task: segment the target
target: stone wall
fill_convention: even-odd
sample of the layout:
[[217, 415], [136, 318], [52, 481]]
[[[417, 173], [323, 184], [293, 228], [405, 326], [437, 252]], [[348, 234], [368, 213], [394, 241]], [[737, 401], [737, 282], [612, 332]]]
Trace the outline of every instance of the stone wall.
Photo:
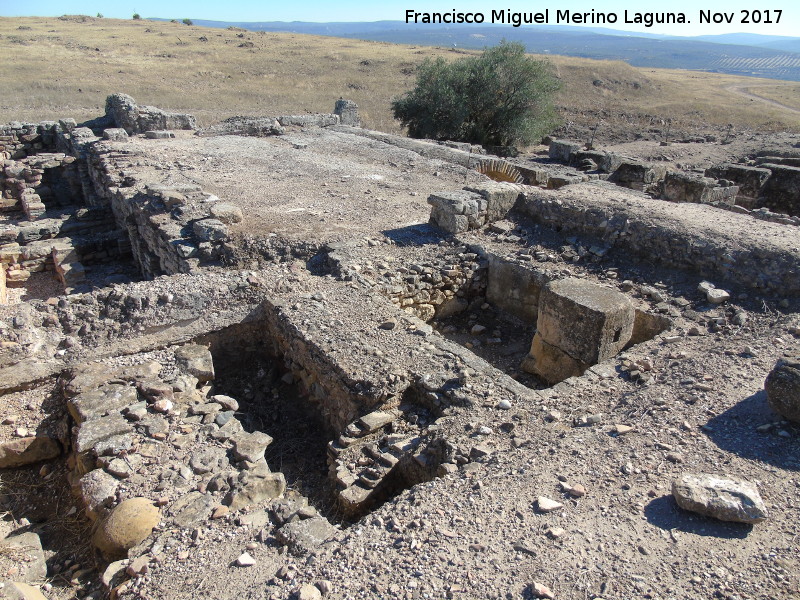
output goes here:
[[[716, 277], [750, 288], [786, 295], [800, 295], [800, 272], [797, 267], [800, 256], [787, 248], [763, 245], [765, 240], [738, 239], [733, 241], [721, 233], [716, 234], [708, 228], [700, 235], [674, 223], [669, 215], [660, 215], [638, 195], [622, 196], [601, 184], [584, 184], [556, 192], [530, 188], [518, 206], [522, 213], [541, 223], [560, 231], [592, 236], [609, 246], [616, 247], [634, 255], [709, 277]], [[593, 194], [592, 206], [587, 206], [582, 194]]]
[[721, 186], [715, 179], [686, 173], [673, 171], [668, 171], [664, 179], [661, 197], [666, 200], [676, 202], [688, 202], [704, 204], [719, 203], [734, 205], [739, 189], [736, 185]]
[[764, 184], [759, 201], [759, 205], [779, 213], [783, 213], [793, 216], [800, 216], [800, 168], [796, 167], [766, 163], [760, 167], [769, 169], [771, 173]]
[[489, 223], [496, 221], [505, 217], [515, 204], [521, 192], [521, 187], [516, 184], [501, 182], [491, 182], [475, 186], [467, 187], [460, 191], [431, 194], [428, 198], [428, 203], [432, 206], [430, 222], [450, 233], [462, 233], [472, 229], [478, 229]]
[[176, 129], [193, 130], [197, 129], [195, 118], [188, 114], [172, 113], [164, 111], [155, 107], [137, 105], [134, 99], [126, 94], [117, 93], [106, 97], [106, 115], [112, 126], [123, 129], [130, 135], [156, 130], [167, 130]]
[[746, 208], [751, 209], [756, 207], [763, 185], [771, 173], [768, 169], [750, 166], [733, 164], [723, 164], [706, 169], [705, 175], [714, 179], [730, 181], [739, 188], [736, 198], [735, 203]]
[[353, 255], [351, 244], [346, 243], [328, 244], [328, 265], [335, 274], [347, 280], [354, 280], [371, 289], [375, 293], [388, 298], [394, 305], [424, 321], [448, 316], [467, 309], [469, 299], [485, 296], [488, 263], [485, 258], [468, 247], [457, 244], [417, 263], [381, 268], [377, 271], [362, 265], [359, 258]]

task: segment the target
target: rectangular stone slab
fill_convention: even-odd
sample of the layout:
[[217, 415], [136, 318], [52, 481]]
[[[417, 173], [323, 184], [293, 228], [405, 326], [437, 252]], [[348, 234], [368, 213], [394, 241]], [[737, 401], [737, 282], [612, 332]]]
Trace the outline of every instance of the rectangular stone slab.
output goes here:
[[606, 287], [575, 278], [570, 278], [551, 282], [544, 287], [540, 296], [537, 330], [543, 341], [562, 350], [573, 358], [589, 365], [599, 362], [616, 354], [625, 347], [632, 335], [635, 315], [635, 311], [629, 299], [624, 294]]

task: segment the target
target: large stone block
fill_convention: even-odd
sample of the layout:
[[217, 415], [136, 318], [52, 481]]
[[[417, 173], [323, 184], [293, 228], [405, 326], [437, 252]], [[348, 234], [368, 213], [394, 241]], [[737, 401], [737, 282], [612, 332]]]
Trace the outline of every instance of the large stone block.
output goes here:
[[462, 190], [463, 191], [446, 192], [431, 194], [428, 198], [428, 203], [432, 206], [431, 217], [431, 222], [441, 228], [452, 233], [459, 233], [464, 232], [471, 228], [481, 227], [485, 222], [485, 218], [487, 203], [486, 199], [482, 196], [473, 192]]
[[670, 201], [679, 202], [701, 203], [722, 202], [730, 205], [734, 204], [738, 190], [738, 186], [719, 186], [714, 179], [681, 172], [671, 171], [666, 174], [663, 185], [662, 198]]
[[573, 156], [581, 149], [581, 145], [573, 142], [561, 140], [552, 140], [549, 146], [549, 159], [566, 164], [570, 164], [573, 159]]
[[489, 182], [466, 188], [464, 190], [480, 194], [486, 201], [486, 222], [490, 223], [505, 217], [513, 207], [521, 192], [519, 186], [506, 182]]
[[570, 278], [551, 282], [544, 287], [540, 295], [537, 331], [543, 340], [560, 349], [573, 358], [589, 365], [594, 364], [615, 355], [626, 346], [633, 332], [635, 310], [629, 299], [622, 293], [581, 279]]
[[534, 336], [529, 355], [523, 361], [521, 365], [522, 370], [536, 375], [551, 386], [570, 377], [582, 375], [590, 365], [575, 359], [559, 348], [544, 341], [538, 331]]
[[653, 191], [664, 179], [666, 172], [666, 167], [662, 165], [656, 165], [638, 161], [630, 160], [621, 163], [615, 171], [610, 175], [609, 180], [621, 186], [640, 191]]
[[339, 116], [341, 125], [356, 127], [360, 127], [361, 125], [358, 109], [358, 105], [353, 101], [340, 98], [340, 99], [335, 102], [334, 114]]
[[182, 370], [198, 379], [199, 383], [205, 383], [214, 379], [214, 369], [212, 356], [210, 352], [206, 347], [194, 344], [187, 344], [175, 350], [176, 361], [178, 365]]

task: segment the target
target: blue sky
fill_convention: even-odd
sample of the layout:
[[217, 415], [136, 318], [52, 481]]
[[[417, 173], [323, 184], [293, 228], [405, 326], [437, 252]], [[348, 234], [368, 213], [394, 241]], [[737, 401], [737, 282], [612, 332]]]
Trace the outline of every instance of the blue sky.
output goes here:
[[[552, 15], [557, 8], [579, 12], [592, 10], [618, 13], [620, 19], [611, 28], [675, 35], [697, 35], [745, 32], [769, 35], [800, 36], [800, 9], [796, 1], [779, 0], [762, 5], [758, 2], [735, 0], [730, 1], [710, 0], [705, 1], [675, 0], [650, 3], [633, 0], [617, 0], [601, 3], [584, 0], [508, 0], [504, 2], [489, 0], [453, 0], [449, 2], [414, 0], [371, 2], [348, 0], [298, 0], [294, 2], [276, 2], [269, 0], [122, 0], [0, 0], [0, 16], [57, 16], [63, 14], [82, 14], [95, 15], [100, 11], [105, 17], [128, 18], [136, 11], [144, 17], [187, 18], [229, 21], [358, 21], [403, 20], [407, 8], [422, 12], [479, 11], [489, 16], [494, 8], [525, 12], [537, 12], [549, 8]], [[624, 10], [685, 12], [692, 24], [655, 25], [650, 28], [624, 23]], [[744, 24], [740, 22], [743, 11], [761, 7], [784, 10], [779, 23]], [[734, 22], [730, 24], [699, 24], [696, 17], [700, 8], [719, 12], [734, 13]]]

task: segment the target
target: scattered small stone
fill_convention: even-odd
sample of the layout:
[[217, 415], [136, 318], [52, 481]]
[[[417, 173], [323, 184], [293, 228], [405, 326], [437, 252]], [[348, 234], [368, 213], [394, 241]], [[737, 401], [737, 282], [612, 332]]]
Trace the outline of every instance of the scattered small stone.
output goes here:
[[211, 519], [215, 520], [223, 518], [230, 513], [230, 508], [227, 506], [221, 505], [216, 507], [215, 507], [211, 515]]
[[564, 484], [563, 487], [563, 491], [571, 496], [575, 498], [580, 498], [585, 496], [587, 492], [585, 488], [582, 484], [568, 485]]
[[321, 600], [322, 594], [320, 590], [316, 586], [308, 584], [304, 584], [298, 589], [296, 596], [297, 600]]
[[130, 562], [125, 570], [128, 575], [132, 577], [136, 577], [147, 573], [149, 562], [149, 557], [143, 555], [134, 559]]
[[706, 297], [707, 301], [713, 304], [721, 304], [731, 299], [730, 293], [724, 290], [720, 289], [709, 289], [706, 293]]
[[545, 420], [551, 422], [555, 422], [560, 421], [563, 417], [562, 413], [557, 410], [549, 410], [545, 416]]
[[615, 424], [613, 430], [617, 435], [624, 435], [634, 430], [634, 427], [622, 424]]
[[512, 406], [511, 402], [506, 399], [503, 399], [498, 403], [497, 408], [501, 409], [502, 410], [508, 410], [512, 408]]
[[327, 580], [318, 580], [314, 584], [323, 596], [327, 596], [332, 592], [333, 586], [331, 582]]
[[549, 600], [555, 600], [555, 595], [548, 587], [541, 583], [536, 581], [528, 586], [528, 591], [533, 597], [538, 598], [545, 598]]
[[248, 553], [244, 551], [236, 560], [236, 565], [240, 567], [247, 567], [254, 566], [256, 563], [255, 559]]
[[556, 511], [561, 509], [565, 506], [561, 503], [551, 499], [543, 496], [539, 496], [536, 501], [537, 508], [538, 512], [543, 513], [548, 513]]

